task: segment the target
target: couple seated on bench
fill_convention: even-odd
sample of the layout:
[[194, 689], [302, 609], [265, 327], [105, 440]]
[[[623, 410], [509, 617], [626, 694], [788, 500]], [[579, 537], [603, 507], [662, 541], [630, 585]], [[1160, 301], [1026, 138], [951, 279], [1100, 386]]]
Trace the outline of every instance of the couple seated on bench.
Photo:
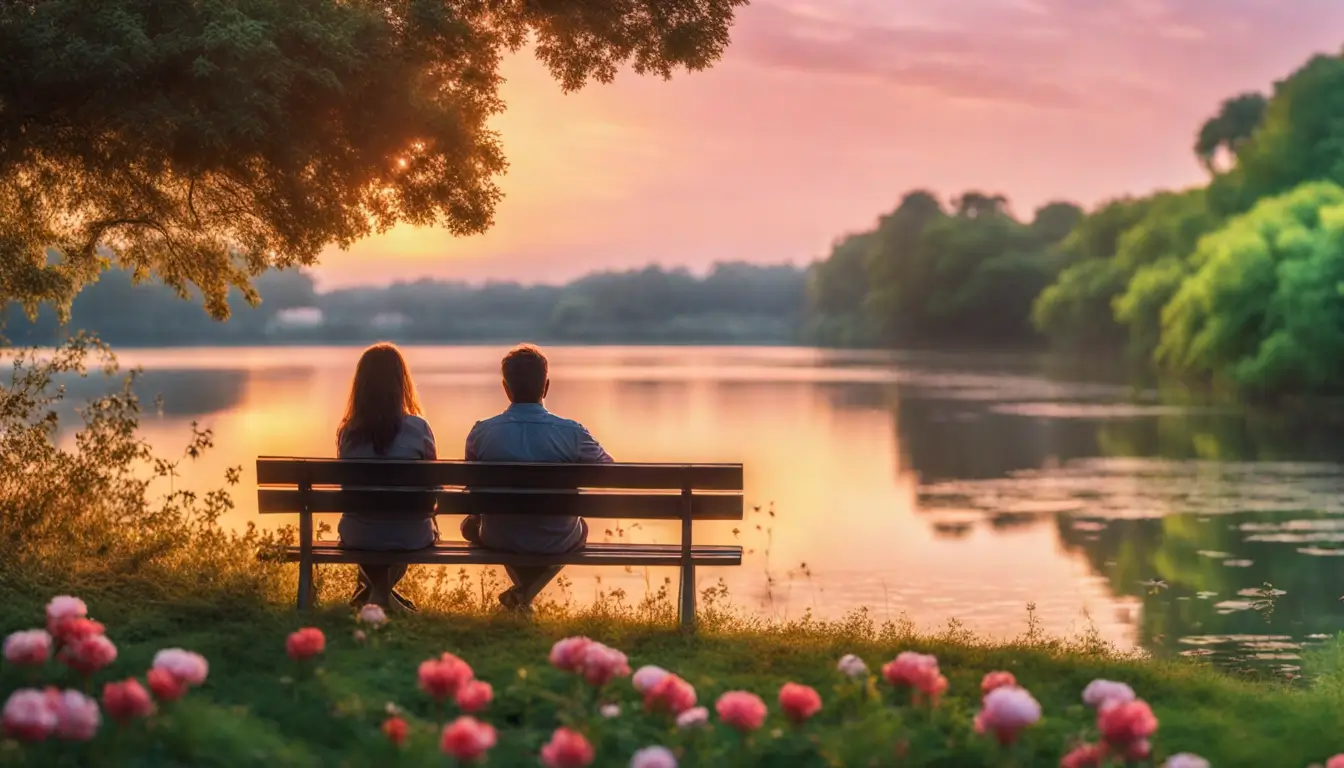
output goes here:
[[[524, 345], [512, 349], [502, 360], [503, 388], [511, 404], [502, 414], [477, 422], [466, 437], [465, 458], [469, 461], [573, 463], [609, 463], [613, 459], [580, 423], [551, 414], [542, 404], [549, 390], [548, 360], [536, 346]], [[367, 349], [359, 360], [353, 380], [347, 411], [336, 434], [340, 459], [373, 459], [432, 460], [438, 457], [433, 433], [421, 410], [408, 366], [396, 346], [380, 343]], [[491, 549], [517, 553], [560, 554], [583, 548], [589, 530], [583, 518], [557, 515], [522, 516], [498, 515], [484, 517], [466, 516], [460, 528], [466, 541]], [[395, 551], [411, 551], [432, 546], [439, 537], [433, 509], [421, 515], [408, 510], [343, 513], [338, 528], [342, 546], [353, 549]], [[414, 606], [393, 588], [407, 571], [406, 565], [360, 565], [360, 586], [351, 604], [373, 603], [385, 607], [394, 604], [414, 611]], [[527, 612], [535, 596], [561, 572], [562, 566], [505, 567], [513, 585], [498, 597], [502, 607]]]

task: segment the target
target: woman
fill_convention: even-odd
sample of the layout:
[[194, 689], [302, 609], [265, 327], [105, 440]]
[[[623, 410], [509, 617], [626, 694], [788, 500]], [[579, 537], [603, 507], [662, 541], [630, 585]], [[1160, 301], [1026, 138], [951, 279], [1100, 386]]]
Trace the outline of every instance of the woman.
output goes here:
[[[391, 344], [379, 343], [365, 350], [356, 367], [346, 413], [337, 432], [338, 457], [342, 459], [387, 459], [432, 460], [437, 458], [434, 436], [423, 415], [409, 370], [399, 350]], [[431, 546], [437, 539], [434, 505], [431, 501], [421, 509], [363, 510], [343, 513], [338, 528], [342, 546], [353, 549], [407, 551]], [[404, 607], [413, 608], [410, 602], [392, 590], [406, 572], [406, 566], [360, 564], [360, 587], [352, 603], [370, 602], [385, 607], [394, 599]]]

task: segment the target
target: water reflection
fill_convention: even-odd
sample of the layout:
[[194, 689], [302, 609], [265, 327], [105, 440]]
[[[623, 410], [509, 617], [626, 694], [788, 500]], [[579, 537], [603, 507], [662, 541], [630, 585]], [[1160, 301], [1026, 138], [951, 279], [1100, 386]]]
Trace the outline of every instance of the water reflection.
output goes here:
[[[1028, 602], [1051, 633], [1094, 631], [1121, 645], [1140, 644], [1160, 654], [1209, 655], [1223, 663], [1293, 666], [1301, 645], [1343, 629], [1336, 575], [1344, 561], [1344, 448], [1328, 427], [1183, 401], [1092, 371], [1085, 376], [1050, 358], [769, 349], [564, 348], [552, 350], [554, 410], [585, 422], [619, 459], [635, 461], [744, 461], [748, 502], [759, 507], [742, 522], [699, 525], [701, 540], [740, 541], [750, 552], [742, 568], [700, 572], [702, 588], [723, 577], [737, 601], [768, 615], [794, 617], [807, 610], [831, 617], [867, 605], [878, 619], [906, 617], [928, 628], [955, 617], [974, 630], [1007, 637], [1025, 630]], [[243, 465], [248, 471], [230, 525], [257, 520], [249, 470], [256, 455], [332, 455], [333, 434], [358, 349], [137, 350], [122, 357], [148, 369], [142, 391], [164, 393], [164, 413], [145, 424], [150, 442], [169, 451], [184, 442], [192, 419], [214, 430], [218, 449], [198, 462], [188, 480], [202, 488], [217, 485], [226, 466]], [[407, 351], [443, 457], [461, 456], [461, 440], [474, 421], [504, 407], [497, 374], [499, 349], [412, 347]], [[673, 573], [574, 569], [575, 597], [583, 600], [601, 584], [639, 595]], [[596, 535], [613, 540], [676, 541], [676, 527], [665, 523], [616, 524]]]

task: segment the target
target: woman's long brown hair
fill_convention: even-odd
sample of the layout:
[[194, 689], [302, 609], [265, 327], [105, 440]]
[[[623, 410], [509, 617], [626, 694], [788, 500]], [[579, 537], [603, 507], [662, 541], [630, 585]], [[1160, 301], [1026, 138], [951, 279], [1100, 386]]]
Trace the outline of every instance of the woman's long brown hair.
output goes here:
[[378, 343], [366, 349], [358, 361], [352, 384], [346, 413], [337, 431], [337, 444], [371, 444], [375, 454], [384, 455], [395, 438], [406, 415], [423, 415], [409, 369], [399, 350], [390, 343]]

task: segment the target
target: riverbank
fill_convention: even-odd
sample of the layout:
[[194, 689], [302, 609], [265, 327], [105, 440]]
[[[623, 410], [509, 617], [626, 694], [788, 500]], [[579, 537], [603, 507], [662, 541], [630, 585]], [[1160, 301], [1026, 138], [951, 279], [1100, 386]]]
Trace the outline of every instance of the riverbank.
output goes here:
[[[134, 675], [143, 681], [157, 650], [175, 646], [199, 652], [210, 664], [206, 682], [149, 720], [120, 727], [106, 721], [91, 743], [4, 744], [2, 765], [443, 765], [439, 731], [459, 713], [451, 701], [439, 708], [416, 684], [419, 663], [447, 652], [459, 656], [493, 689], [493, 702], [477, 716], [498, 731], [488, 765], [536, 765], [538, 752], [562, 723], [584, 732], [596, 749], [596, 766], [625, 766], [637, 748], [660, 743], [682, 754], [682, 765], [916, 765], [920, 766], [1055, 765], [1077, 742], [1096, 740], [1095, 715], [1080, 699], [1086, 685], [1098, 677], [1127, 683], [1150, 704], [1160, 723], [1152, 742], [1156, 759], [1180, 752], [1200, 753], [1216, 766], [1308, 766], [1344, 750], [1337, 726], [1344, 713], [1344, 644], [1311, 659], [1308, 682], [1298, 686], [1238, 680], [1194, 663], [1157, 663], [1119, 655], [1085, 640], [1065, 642], [1029, 636], [1008, 644], [990, 644], [952, 631], [943, 637], [918, 637], [906, 627], [874, 624], [860, 613], [843, 622], [766, 623], [735, 618], [711, 605], [703, 628], [694, 638], [681, 635], [671, 626], [669, 605], [632, 607], [610, 598], [591, 609], [565, 612], [552, 604], [535, 623], [477, 609], [395, 616], [380, 630], [358, 625], [350, 608], [331, 606], [302, 617], [287, 606], [196, 591], [171, 600], [147, 599], [133, 589], [111, 587], [80, 593], [118, 651], [115, 661], [93, 676], [90, 691]], [[570, 635], [584, 635], [627, 653], [631, 669], [651, 663], [673, 671], [694, 686], [700, 704], [711, 708], [724, 691], [745, 690], [758, 693], [770, 709], [766, 722], [744, 742], [714, 714], [707, 731], [677, 730], [667, 715], [646, 714], [629, 679], [615, 679], [599, 695], [546, 660], [554, 642]], [[985, 673], [1007, 670], [1039, 701], [1045, 716], [1007, 750], [972, 729]], [[934, 654], [949, 685], [937, 709], [916, 705], [881, 679], [880, 666], [903, 650]], [[0, 591], [0, 630], [6, 633], [42, 625], [46, 597], [6, 580]], [[807, 725], [794, 729], [782, 715], [776, 693], [786, 681], [814, 687], [823, 706]], [[323, 630], [325, 652], [302, 664], [286, 656], [286, 637], [306, 624]], [[837, 660], [851, 652], [868, 662], [872, 700], [863, 702], [863, 687], [837, 671]], [[409, 725], [409, 740], [396, 749], [379, 730], [394, 707]], [[0, 692], [34, 683], [32, 670], [0, 666]], [[40, 673], [44, 681], [79, 687], [78, 677], [53, 660]], [[621, 714], [604, 718], [603, 704], [616, 704]]]

